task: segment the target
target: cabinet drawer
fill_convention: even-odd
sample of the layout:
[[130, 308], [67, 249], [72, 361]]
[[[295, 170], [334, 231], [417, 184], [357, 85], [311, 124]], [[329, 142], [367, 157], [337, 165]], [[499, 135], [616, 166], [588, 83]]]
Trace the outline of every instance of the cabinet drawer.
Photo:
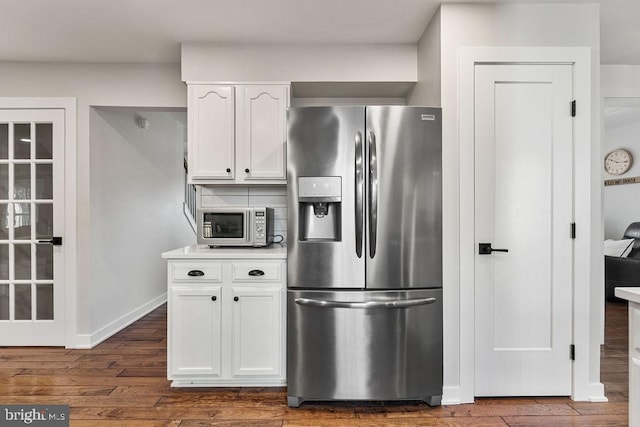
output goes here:
[[172, 263], [172, 280], [178, 282], [182, 281], [197, 282], [222, 282], [222, 263], [200, 263]]
[[271, 263], [234, 263], [232, 268], [233, 274], [233, 281], [235, 282], [262, 281], [260, 282], [269, 281], [281, 281], [281, 262], [273, 262]]

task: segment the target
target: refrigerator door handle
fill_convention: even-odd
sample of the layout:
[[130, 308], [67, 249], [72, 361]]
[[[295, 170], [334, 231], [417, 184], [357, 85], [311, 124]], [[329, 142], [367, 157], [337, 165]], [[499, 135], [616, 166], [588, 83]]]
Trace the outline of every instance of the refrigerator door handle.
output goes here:
[[355, 136], [355, 227], [356, 253], [358, 258], [362, 258], [363, 244], [363, 187], [364, 183], [363, 160], [363, 154], [362, 133], [358, 131]]
[[374, 258], [376, 253], [377, 221], [378, 193], [377, 159], [376, 144], [376, 138], [374, 133], [370, 130], [369, 135], [369, 207], [368, 211], [369, 217], [369, 254], [370, 258]]
[[397, 308], [405, 308], [436, 303], [436, 298], [431, 297], [429, 298], [424, 298], [404, 300], [384, 301], [349, 302], [325, 300], [320, 300], [305, 298], [295, 298], [294, 302], [299, 305], [305, 306], [325, 308], [356, 308], [369, 309], [386, 308], [390, 309]]

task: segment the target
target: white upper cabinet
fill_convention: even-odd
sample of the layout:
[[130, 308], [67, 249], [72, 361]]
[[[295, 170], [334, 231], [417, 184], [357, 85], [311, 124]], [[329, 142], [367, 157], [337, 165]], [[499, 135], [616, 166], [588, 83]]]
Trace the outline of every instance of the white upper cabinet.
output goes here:
[[188, 153], [189, 175], [192, 180], [230, 180], [234, 179], [235, 165], [235, 92], [234, 86], [205, 85], [188, 85]]
[[227, 184], [231, 183], [250, 184], [286, 184], [286, 110], [289, 105], [290, 93], [289, 85], [280, 84], [246, 85], [189, 84], [188, 89], [188, 102], [189, 132], [188, 143], [189, 177], [192, 182], [203, 184]]

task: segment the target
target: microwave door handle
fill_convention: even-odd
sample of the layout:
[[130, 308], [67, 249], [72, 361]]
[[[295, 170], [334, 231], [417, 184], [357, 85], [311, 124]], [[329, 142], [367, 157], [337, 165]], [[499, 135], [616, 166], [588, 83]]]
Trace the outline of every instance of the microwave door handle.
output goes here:
[[356, 254], [358, 258], [362, 258], [363, 244], [363, 187], [364, 183], [363, 168], [363, 154], [362, 133], [358, 131], [355, 136], [355, 234]]
[[375, 134], [371, 130], [369, 133], [369, 203], [368, 211], [369, 219], [369, 254], [370, 258], [374, 258], [376, 253], [377, 227], [378, 192], [378, 178], [377, 163], [376, 140]]
[[248, 209], [247, 214], [247, 220], [245, 223], [245, 239], [248, 244], [252, 241], [252, 236], [250, 235], [251, 229], [251, 225], [254, 221], [253, 215], [254, 215], [253, 211]]

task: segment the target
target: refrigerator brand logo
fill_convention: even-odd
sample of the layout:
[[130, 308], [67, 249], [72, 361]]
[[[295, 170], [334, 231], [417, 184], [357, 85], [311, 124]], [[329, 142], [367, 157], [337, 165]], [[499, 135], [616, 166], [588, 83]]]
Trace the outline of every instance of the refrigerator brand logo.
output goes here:
[[437, 120], [436, 119], [435, 115], [423, 114], [421, 116], [421, 120], [433, 121]]

